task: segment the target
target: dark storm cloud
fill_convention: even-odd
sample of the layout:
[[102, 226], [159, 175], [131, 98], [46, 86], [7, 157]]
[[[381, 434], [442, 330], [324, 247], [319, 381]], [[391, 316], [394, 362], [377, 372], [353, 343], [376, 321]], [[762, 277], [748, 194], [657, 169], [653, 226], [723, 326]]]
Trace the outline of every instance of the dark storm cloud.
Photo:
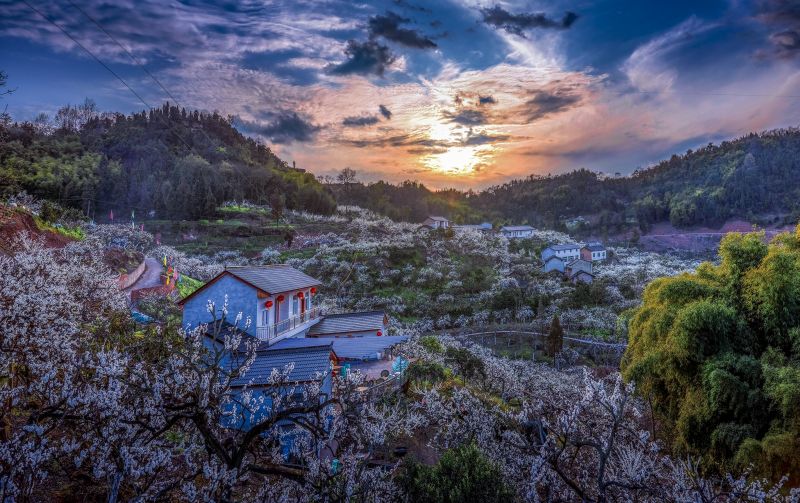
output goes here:
[[372, 74], [383, 76], [387, 68], [396, 60], [396, 56], [385, 46], [373, 40], [369, 40], [365, 42], [360, 42], [353, 40], [349, 40], [345, 52], [347, 59], [343, 62], [328, 69], [330, 73], [338, 75], [361, 74], [365, 75]]
[[301, 117], [295, 112], [286, 112], [278, 115], [270, 122], [263, 124], [239, 120], [234, 122], [237, 128], [247, 133], [263, 136], [267, 138], [274, 143], [308, 142], [312, 140], [321, 127]]
[[382, 116], [388, 120], [390, 120], [392, 116], [392, 112], [385, 106], [381, 104], [380, 106], [379, 104], [379, 111]]
[[570, 109], [581, 100], [580, 96], [558, 91], [553, 92], [549, 91], [537, 91], [530, 100], [526, 101], [521, 111], [526, 123], [533, 122], [552, 114]]
[[416, 30], [400, 27], [401, 24], [409, 23], [410, 19], [398, 15], [392, 12], [388, 12], [384, 15], [379, 15], [371, 17], [368, 22], [368, 25], [370, 37], [380, 37], [409, 47], [421, 49], [429, 49], [437, 47], [436, 43], [431, 40]]
[[526, 30], [537, 28], [554, 29], [569, 29], [579, 16], [572, 12], [566, 12], [564, 16], [561, 20], [556, 20], [548, 17], [543, 13], [531, 13], [513, 14], [496, 4], [494, 7], [481, 9], [484, 22], [489, 25], [523, 37]]
[[348, 127], [361, 127], [366, 126], [373, 125], [379, 122], [379, 118], [376, 116], [365, 115], [363, 116], [353, 116], [347, 117], [342, 121], [342, 125]]

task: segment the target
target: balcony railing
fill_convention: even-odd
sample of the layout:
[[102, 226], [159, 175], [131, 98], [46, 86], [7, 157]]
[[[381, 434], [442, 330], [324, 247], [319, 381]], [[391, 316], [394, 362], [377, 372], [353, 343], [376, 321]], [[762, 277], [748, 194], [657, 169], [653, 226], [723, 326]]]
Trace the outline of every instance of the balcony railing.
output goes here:
[[257, 338], [263, 341], [269, 341], [285, 333], [310, 322], [319, 318], [320, 314], [320, 310], [317, 306], [298, 315], [286, 319], [270, 325], [258, 327], [256, 329]]

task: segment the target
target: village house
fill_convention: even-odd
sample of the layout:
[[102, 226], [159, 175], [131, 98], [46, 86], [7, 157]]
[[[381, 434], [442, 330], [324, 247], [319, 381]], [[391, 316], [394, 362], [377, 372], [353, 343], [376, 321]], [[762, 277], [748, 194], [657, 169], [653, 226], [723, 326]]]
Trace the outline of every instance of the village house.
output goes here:
[[473, 224], [453, 225], [453, 230], [457, 232], [460, 231], [467, 231], [471, 230], [483, 232], [487, 233], [492, 231], [493, 227], [491, 223], [487, 222], [484, 222], [480, 224]]
[[581, 246], [577, 244], [562, 244], [558, 245], [551, 245], [542, 250], [541, 255], [542, 262], [546, 262], [551, 257], [556, 257], [568, 262], [569, 261], [580, 258], [580, 252]]
[[563, 273], [565, 270], [565, 265], [566, 265], [564, 260], [554, 255], [553, 255], [544, 260], [542, 271], [546, 273], [556, 271]]
[[[313, 301], [321, 282], [287, 265], [228, 267], [190, 295], [178, 302], [183, 307], [183, 324], [190, 328], [222, 318], [221, 310], [227, 299], [227, 311], [234, 316], [241, 312], [244, 319], [250, 319], [252, 324], [244, 330], [250, 335], [270, 344], [282, 339], [307, 332], [310, 327], [319, 321], [320, 312]], [[217, 313], [209, 313], [207, 307], [209, 302], [213, 302]]]
[[575, 259], [566, 264], [564, 275], [574, 283], [583, 282], [591, 283], [593, 280], [593, 267], [591, 262], [581, 259]]
[[505, 226], [501, 227], [500, 232], [503, 236], [509, 239], [526, 238], [532, 237], [535, 230], [533, 227], [526, 225], [521, 225], [519, 226]]
[[602, 261], [607, 258], [607, 252], [605, 248], [601, 243], [597, 242], [591, 242], [584, 245], [581, 249], [581, 258], [591, 262]]
[[433, 229], [448, 229], [450, 226], [450, 222], [447, 218], [440, 216], [430, 216], [425, 219], [421, 225], [428, 228]]

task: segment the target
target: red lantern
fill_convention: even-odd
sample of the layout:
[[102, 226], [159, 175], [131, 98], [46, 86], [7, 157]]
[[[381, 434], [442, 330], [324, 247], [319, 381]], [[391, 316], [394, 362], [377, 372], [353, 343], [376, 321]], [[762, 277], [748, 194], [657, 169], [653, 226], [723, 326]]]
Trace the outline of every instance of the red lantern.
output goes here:
[[382, 331], [380, 330], [378, 330], [376, 334], [378, 336], [382, 336]]
[[284, 301], [284, 297], [283, 295], [279, 295], [276, 300], [279, 302], [280, 302]]
[[273, 306], [273, 301], [269, 300], [264, 303], [265, 308], [269, 309], [270, 308]]
[[297, 297], [301, 299], [304, 298], [304, 291], [303, 293], [302, 291], [297, 293]]
[[317, 293], [317, 291], [316, 287], [312, 287], [310, 290], [310, 291], [312, 295]]

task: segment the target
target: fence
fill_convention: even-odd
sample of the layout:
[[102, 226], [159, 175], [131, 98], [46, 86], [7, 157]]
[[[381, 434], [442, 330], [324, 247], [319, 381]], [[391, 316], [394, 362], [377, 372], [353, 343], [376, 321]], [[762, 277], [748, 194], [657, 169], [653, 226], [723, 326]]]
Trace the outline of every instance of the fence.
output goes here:
[[128, 288], [134, 284], [141, 276], [145, 272], [146, 268], [146, 261], [142, 261], [136, 269], [130, 273], [120, 275], [118, 282], [120, 289], [124, 290]]
[[[459, 331], [449, 331], [448, 333], [453, 336], [467, 338], [491, 349], [497, 354], [513, 358], [525, 358], [536, 359], [537, 352], [540, 356], [544, 349], [544, 343], [548, 334], [540, 331], [527, 330], [503, 329], [485, 331], [473, 331], [469, 329], [463, 329]], [[618, 366], [627, 345], [627, 343], [598, 341], [581, 337], [577, 334], [565, 333], [563, 339], [565, 348], [573, 349], [581, 356], [599, 365]]]

